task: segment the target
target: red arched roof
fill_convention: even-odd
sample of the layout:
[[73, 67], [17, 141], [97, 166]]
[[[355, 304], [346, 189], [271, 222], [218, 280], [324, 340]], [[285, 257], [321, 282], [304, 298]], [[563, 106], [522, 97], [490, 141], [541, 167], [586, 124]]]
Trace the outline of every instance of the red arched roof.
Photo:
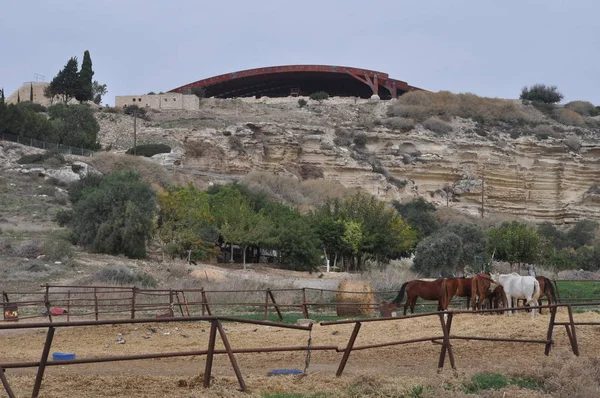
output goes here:
[[[170, 92], [189, 92], [194, 88], [205, 88], [207, 96], [224, 97], [235, 97], [261, 95], [286, 96], [294, 93], [296, 89], [301, 94], [309, 94], [315, 91], [328, 91], [330, 95], [367, 96], [378, 94], [383, 97], [394, 97], [408, 91], [419, 90], [403, 81], [389, 78], [387, 73], [365, 69], [341, 66], [323, 65], [285, 65], [250, 69], [219, 75], [196, 81], [174, 89]], [[379, 88], [385, 88], [382, 93]]]

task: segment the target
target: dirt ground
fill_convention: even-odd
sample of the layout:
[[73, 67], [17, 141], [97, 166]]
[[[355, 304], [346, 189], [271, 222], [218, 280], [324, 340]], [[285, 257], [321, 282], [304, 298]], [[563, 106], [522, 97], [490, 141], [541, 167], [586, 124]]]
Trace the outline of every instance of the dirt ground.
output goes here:
[[[235, 354], [251, 396], [259, 396], [269, 393], [321, 393], [325, 396], [362, 396], [365, 391], [376, 391], [375, 396], [397, 396], [413, 386], [428, 386], [431, 396], [461, 396], [460, 385], [468, 381], [472, 375], [483, 372], [534, 376], [541, 379], [558, 377], [568, 366], [596, 358], [600, 350], [600, 327], [582, 326], [577, 329], [581, 358], [572, 354], [564, 328], [556, 327], [554, 334], [555, 344], [549, 357], [544, 356], [544, 345], [531, 344], [454, 340], [453, 345], [457, 371], [451, 369], [447, 359], [445, 369], [438, 373], [437, 365], [441, 346], [427, 342], [357, 351], [352, 352], [342, 378], [334, 377], [342, 355], [333, 351], [312, 351], [307, 376], [265, 376], [272, 369], [305, 369], [305, 352], [281, 352], [258, 354]], [[226, 355], [216, 355], [213, 367], [212, 387], [206, 390], [201, 386], [206, 357], [186, 357], [93, 364], [49, 366], [40, 391], [42, 397], [111, 397], [116, 396], [143, 397], [168, 395], [172, 397], [241, 396], [236, 378]], [[149, 353], [200, 350], [207, 348], [210, 325], [206, 322], [174, 323], [62, 328], [57, 330], [51, 352], [73, 352], [80, 358]], [[545, 339], [549, 315], [543, 314], [532, 321], [527, 313], [510, 316], [459, 314], [454, 317], [452, 335]], [[424, 317], [413, 319], [363, 323], [355, 345], [374, 344], [421, 337], [442, 335], [438, 317]], [[224, 323], [232, 348], [298, 346], [307, 344], [309, 332], [239, 323]], [[45, 337], [45, 330], [21, 330], [17, 331], [0, 331], [0, 356], [2, 362], [31, 361], [39, 360]], [[354, 324], [325, 326], [315, 324], [311, 334], [313, 346], [332, 345], [342, 348], [346, 346]], [[17, 396], [30, 395], [35, 376], [35, 369], [7, 369], [6, 374]], [[513, 386], [502, 391], [504, 397], [536, 397], [569, 395], [546, 395], [542, 391], [521, 390]], [[593, 312], [575, 314], [576, 321], [600, 322], [600, 314]], [[557, 320], [567, 320], [566, 312], [559, 312]], [[117, 339], [123, 339], [126, 343], [118, 344]], [[217, 345], [223, 346], [217, 336]]]

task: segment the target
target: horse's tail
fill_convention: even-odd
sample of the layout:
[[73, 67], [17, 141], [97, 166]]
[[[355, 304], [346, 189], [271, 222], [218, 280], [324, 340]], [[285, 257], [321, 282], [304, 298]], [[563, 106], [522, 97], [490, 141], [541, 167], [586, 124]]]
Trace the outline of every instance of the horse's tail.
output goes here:
[[440, 298], [441, 310], [445, 311], [448, 307], [448, 304], [450, 300], [450, 294], [448, 286], [448, 279], [445, 278], [442, 282], [442, 295]]
[[479, 294], [479, 279], [477, 275], [475, 275], [472, 280], [471, 303], [472, 309], [475, 310], [476, 308], [476, 303], [477, 297]]
[[410, 282], [408, 281], [402, 285], [398, 295], [397, 296], [392, 302], [393, 304], [397, 304], [401, 302], [404, 296], [407, 285]]
[[538, 282], [536, 278], [534, 281], [534, 287], [532, 299], [535, 300], [536, 305], [538, 301], [541, 292], [540, 290], [540, 286], [539, 281]]
[[545, 278], [545, 286], [546, 294], [549, 298], [551, 304], [555, 304], [557, 303], [557, 299], [554, 286], [551, 280], [547, 278]]

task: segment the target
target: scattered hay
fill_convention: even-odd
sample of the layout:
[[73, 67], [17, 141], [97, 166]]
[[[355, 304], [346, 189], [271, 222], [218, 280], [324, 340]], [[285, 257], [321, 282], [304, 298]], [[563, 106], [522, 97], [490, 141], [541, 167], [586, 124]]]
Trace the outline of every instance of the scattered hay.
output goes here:
[[[375, 298], [371, 284], [367, 282], [346, 280], [342, 280], [339, 284], [336, 294], [336, 310], [338, 316], [355, 315], [360, 315], [373, 316], [375, 302], [376, 304]], [[363, 303], [367, 305], [355, 305], [358, 303]], [[348, 305], [342, 304], [343, 303], [348, 303]]]
[[226, 277], [220, 271], [212, 269], [201, 269], [199, 270], [195, 270], [190, 273], [190, 277], [191, 276], [198, 279], [209, 280], [224, 280]]

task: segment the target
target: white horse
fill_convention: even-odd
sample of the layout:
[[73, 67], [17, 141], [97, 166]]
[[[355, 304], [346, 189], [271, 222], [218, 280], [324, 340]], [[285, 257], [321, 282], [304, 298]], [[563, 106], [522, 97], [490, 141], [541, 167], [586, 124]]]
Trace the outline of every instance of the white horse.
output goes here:
[[[540, 288], [539, 283], [534, 276], [522, 276], [516, 273], [506, 274], [497, 274], [491, 274], [492, 280], [502, 286], [505, 292], [507, 300], [508, 314], [511, 314], [513, 305], [512, 300], [524, 299], [526, 300], [525, 304], [538, 306], [538, 299], [540, 295]], [[531, 315], [532, 321], [535, 317], [536, 310], [532, 310]]]

